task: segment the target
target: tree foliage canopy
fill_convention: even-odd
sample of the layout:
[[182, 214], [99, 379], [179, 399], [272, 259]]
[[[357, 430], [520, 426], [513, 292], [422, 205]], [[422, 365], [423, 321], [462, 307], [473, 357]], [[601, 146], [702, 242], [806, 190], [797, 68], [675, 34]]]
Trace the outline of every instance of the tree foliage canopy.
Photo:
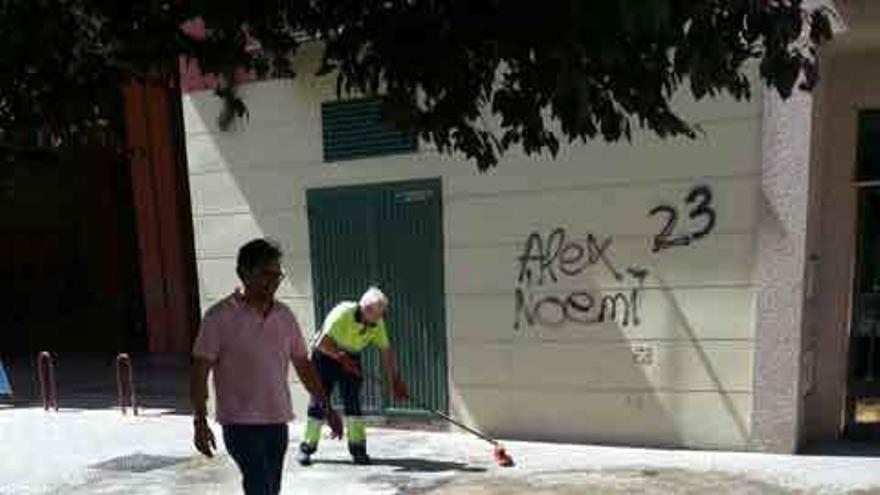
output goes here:
[[[242, 67], [268, 77], [295, 76], [292, 54], [309, 39], [321, 41], [324, 51], [320, 74], [336, 75], [341, 93], [385, 94], [385, 117], [401, 126], [407, 126], [443, 150], [463, 152], [483, 169], [493, 166], [505, 149], [519, 144], [528, 153], [558, 150], [559, 140], [623, 139], [641, 126], [663, 137], [694, 135], [694, 126], [678, 116], [670, 105], [671, 96], [684, 85], [697, 100], [726, 93], [740, 100], [751, 96], [746, 63], [757, 60], [761, 79], [784, 97], [817, 83], [817, 46], [831, 37], [830, 10], [808, 7], [800, 0], [343, 0], [232, 1], [228, 0], [0, 0], [0, 140], [13, 143], [25, 129], [49, 128], [60, 144], [111, 124], [118, 106], [117, 95], [109, 89], [128, 78], [167, 72], [182, 54], [197, 61], [202, 70], [230, 83], [233, 68]], [[192, 36], [182, 26], [201, 18], [206, 28], [205, 36]], [[219, 94], [235, 104], [234, 88], [229, 83], [217, 89]], [[482, 117], [492, 113], [501, 127], [491, 132]]]

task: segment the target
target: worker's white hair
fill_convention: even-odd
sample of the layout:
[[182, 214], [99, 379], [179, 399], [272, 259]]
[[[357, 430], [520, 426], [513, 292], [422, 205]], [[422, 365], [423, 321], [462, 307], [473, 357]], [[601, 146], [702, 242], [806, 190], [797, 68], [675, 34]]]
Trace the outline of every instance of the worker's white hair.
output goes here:
[[364, 307], [379, 303], [384, 307], [388, 307], [388, 298], [378, 287], [370, 286], [361, 297], [359, 303], [360, 307]]

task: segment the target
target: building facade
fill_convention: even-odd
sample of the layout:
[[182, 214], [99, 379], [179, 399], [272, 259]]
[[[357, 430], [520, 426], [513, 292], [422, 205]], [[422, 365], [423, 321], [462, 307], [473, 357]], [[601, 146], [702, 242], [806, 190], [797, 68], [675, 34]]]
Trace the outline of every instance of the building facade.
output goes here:
[[[879, 108], [880, 42], [873, 34], [878, 12], [864, 2], [844, 5], [850, 24], [823, 53], [823, 81], [814, 95], [798, 94], [785, 102], [756, 82], [752, 101], [676, 99], [675, 108], [705, 131], [697, 140], [665, 140], [637, 133], [631, 143], [564, 146], [556, 159], [508, 153], [490, 173], [379, 124], [377, 102], [366, 99], [337, 100], [335, 79], [305, 77], [318, 63], [318, 47], [302, 49], [297, 80], [250, 81], [240, 87], [251, 117], [228, 131], [216, 127], [221, 102], [191, 77], [182, 102], [201, 306], [203, 310], [235, 289], [236, 248], [253, 237], [268, 236], [282, 243], [287, 276], [278, 294], [311, 333], [335, 301], [355, 298], [369, 284], [379, 284], [390, 296], [389, 330], [414, 395], [489, 433], [511, 438], [793, 452], [809, 441], [829, 440], [857, 431], [870, 417], [873, 367], [870, 288], [877, 271], [870, 245], [877, 237], [874, 205], [880, 126], [871, 108]], [[368, 408], [378, 415], [420, 415], [415, 403], [392, 404], [379, 390], [367, 388]], [[302, 410], [305, 401], [301, 390], [295, 404]]]

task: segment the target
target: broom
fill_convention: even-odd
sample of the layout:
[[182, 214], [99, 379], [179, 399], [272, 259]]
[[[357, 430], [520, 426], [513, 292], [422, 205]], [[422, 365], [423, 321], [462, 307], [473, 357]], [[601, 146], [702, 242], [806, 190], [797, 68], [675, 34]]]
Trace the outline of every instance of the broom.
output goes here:
[[[512, 467], [514, 464], [512, 457], [508, 454], [504, 446], [496, 440], [477, 430], [465, 425], [446, 414], [429, 406], [417, 399], [410, 397], [410, 399], [418, 407], [431, 413], [468, 432], [493, 445], [493, 458], [496, 464], [502, 467]], [[381, 387], [383, 383], [379, 378], [374, 375], [369, 373], [365, 373], [366, 377]]]

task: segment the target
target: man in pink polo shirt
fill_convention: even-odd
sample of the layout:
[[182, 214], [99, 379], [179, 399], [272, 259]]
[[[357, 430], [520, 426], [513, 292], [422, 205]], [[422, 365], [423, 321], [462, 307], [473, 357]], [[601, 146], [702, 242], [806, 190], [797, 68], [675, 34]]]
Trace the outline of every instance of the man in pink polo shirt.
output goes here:
[[289, 440], [288, 424], [293, 418], [291, 396], [287, 380], [289, 365], [291, 361], [305, 388], [319, 399], [329, 417], [334, 436], [342, 438], [341, 418], [329, 407], [330, 403], [309, 357], [296, 317], [287, 306], [275, 300], [274, 295], [283, 276], [280, 266], [281, 250], [273, 244], [261, 238], [245, 244], [238, 253], [237, 273], [244, 286], [243, 294], [237, 291], [211, 307], [204, 316], [193, 350], [192, 402], [194, 407], [195, 447], [210, 458], [216, 446], [214, 436], [207, 422], [206, 403], [208, 394], [207, 379], [212, 371], [216, 393], [216, 421], [222, 425], [224, 444], [242, 473], [244, 493], [248, 495], [274, 495], [280, 492], [283, 463]]

